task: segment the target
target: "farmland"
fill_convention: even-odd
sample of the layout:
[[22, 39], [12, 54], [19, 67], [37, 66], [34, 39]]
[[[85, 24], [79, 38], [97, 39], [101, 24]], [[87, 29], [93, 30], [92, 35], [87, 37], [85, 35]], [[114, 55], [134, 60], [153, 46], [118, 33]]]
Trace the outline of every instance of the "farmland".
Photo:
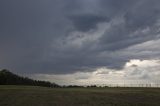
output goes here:
[[160, 104], [160, 89], [156, 88], [52, 88], [33, 86], [35, 87], [29, 86], [23, 86], [5, 85], [1, 85], [0, 88], [0, 106], [159, 106]]

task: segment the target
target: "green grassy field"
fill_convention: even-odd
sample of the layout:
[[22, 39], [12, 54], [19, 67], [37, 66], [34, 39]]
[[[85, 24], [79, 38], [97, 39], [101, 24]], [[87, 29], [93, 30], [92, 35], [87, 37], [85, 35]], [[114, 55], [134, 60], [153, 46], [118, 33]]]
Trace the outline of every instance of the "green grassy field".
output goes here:
[[0, 106], [160, 106], [160, 89], [152, 88], [50, 88], [40, 87], [20, 86], [5, 86], [1, 85], [0, 88]]

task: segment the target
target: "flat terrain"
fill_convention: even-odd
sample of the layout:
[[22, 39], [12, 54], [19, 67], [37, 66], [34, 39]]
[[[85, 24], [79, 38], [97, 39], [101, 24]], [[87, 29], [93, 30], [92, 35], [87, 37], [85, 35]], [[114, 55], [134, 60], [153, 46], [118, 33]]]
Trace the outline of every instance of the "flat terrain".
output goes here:
[[1, 85], [0, 88], [0, 106], [160, 106], [160, 89], [154, 88], [50, 88], [40, 87], [20, 86], [5, 86]]

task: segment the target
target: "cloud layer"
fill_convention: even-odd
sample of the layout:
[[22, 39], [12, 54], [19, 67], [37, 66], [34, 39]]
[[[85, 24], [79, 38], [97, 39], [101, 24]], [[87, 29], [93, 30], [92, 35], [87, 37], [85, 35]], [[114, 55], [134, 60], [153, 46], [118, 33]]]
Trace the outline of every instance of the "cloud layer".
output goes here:
[[138, 86], [141, 84], [151, 84], [155, 86], [155, 85], [159, 83], [160, 79], [159, 80], [160, 72], [156, 70], [159, 70], [160, 68], [160, 60], [130, 60], [130, 61], [126, 63], [123, 69], [119, 70], [112, 69], [108, 69], [104, 67], [97, 69], [92, 72], [78, 72], [71, 74], [63, 74], [59, 75], [53, 74], [39, 74], [27, 75], [33, 78], [44, 80], [51, 81], [58, 83], [62, 85], [90, 85], [94, 84], [99, 85], [109, 85], [116, 86], [112, 84], [119, 84], [119, 86], [124, 86], [124, 84], [127, 86]]
[[[0, 52], [0, 68], [7, 68], [19, 73], [46, 74], [50, 73], [55, 74], [67, 74], [81, 72], [91, 73], [98, 69], [105, 68], [116, 71], [125, 69], [126, 63], [134, 59], [143, 60], [154, 60], [160, 58], [160, 49], [158, 46], [160, 43], [160, 34], [159, 36], [160, 28], [160, 0], [119, 0], [121, 1], [113, 0], [44, 0], [27, 0], [29, 1], [21, 0], [16, 0], [12, 1], [8, 0], [1, 0], [0, 3]], [[81, 76], [85, 78], [87, 76]]]

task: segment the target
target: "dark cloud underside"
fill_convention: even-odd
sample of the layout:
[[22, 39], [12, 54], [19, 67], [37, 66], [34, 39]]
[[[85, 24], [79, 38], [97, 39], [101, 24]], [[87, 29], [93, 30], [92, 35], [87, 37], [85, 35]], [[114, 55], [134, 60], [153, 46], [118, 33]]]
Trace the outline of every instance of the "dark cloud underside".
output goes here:
[[[147, 57], [142, 54], [133, 55], [127, 51], [127, 48], [150, 41], [159, 40], [160, 16], [160, 0], [88, 0], [26, 0], [0, 0], [0, 68], [7, 68], [22, 73], [70, 73], [80, 71], [91, 71], [94, 69], [101, 67], [105, 67], [119, 69], [123, 68], [124, 64], [131, 59], [137, 58], [139, 59], [143, 59]], [[159, 55], [150, 55], [150, 58], [159, 58]]]

